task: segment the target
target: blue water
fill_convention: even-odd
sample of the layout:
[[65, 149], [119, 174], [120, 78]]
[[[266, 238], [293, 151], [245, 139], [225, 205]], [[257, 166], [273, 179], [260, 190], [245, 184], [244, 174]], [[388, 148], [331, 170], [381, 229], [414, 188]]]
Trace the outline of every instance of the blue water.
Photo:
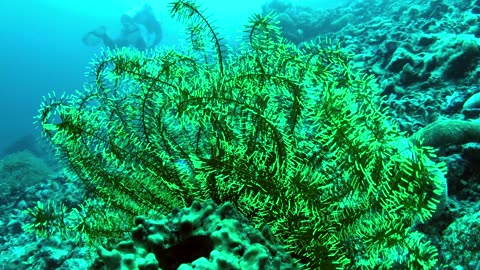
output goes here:
[[[0, 47], [0, 151], [24, 135], [38, 133], [32, 122], [43, 96], [53, 91], [71, 93], [78, 89], [82, 89], [85, 78], [84, 74], [92, 57], [100, 51], [100, 47], [89, 47], [81, 42], [82, 36], [103, 24], [112, 35], [120, 31], [119, 17], [131, 8], [139, 5], [141, 1], [121, 0], [91, 0], [73, 1], [51, 0], [22, 0], [10, 1], [2, 0], [0, 6], [2, 13], [0, 20], [0, 32], [1, 36]], [[250, 13], [259, 12], [262, 1], [251, 0], [234, 2], [215, 0], [203, 1], [203, 5], [217, 20], [216, 24], [228, 38], [234, 40], [240, 33], [239, 29], [245, 22]], [[178, 26], [170, 20], [165, 8], [168, 1], [150, 1], [149, 4], [157, 11], [163, 27], [163, 36], [162, 45], [176, 45], [180, 39]], [[331, 1], [310, 1], [316, 5], [331, 7]]]

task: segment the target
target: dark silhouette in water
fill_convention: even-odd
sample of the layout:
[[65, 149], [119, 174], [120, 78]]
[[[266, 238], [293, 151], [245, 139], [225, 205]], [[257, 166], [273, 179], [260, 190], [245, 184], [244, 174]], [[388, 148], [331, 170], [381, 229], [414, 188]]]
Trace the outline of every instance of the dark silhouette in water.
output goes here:
[[134, 47], [140, 50], [152, 48], [159, 44], [162, 38], [162, 30], [161, 25], [156, 16], [152, 7], [147, 4], [143, 4], [140, 9], [134, 9], [129, 12], [132, 14], [127, 13], [123, 14], [120, 19], [122, 26], [120, 35], [115, 38], [112, 37], [107, 34], [105, 25], [87, 33], [82, 40], [87, 46], [95, 46], [101, 44], [111, 48], [120, 47]]

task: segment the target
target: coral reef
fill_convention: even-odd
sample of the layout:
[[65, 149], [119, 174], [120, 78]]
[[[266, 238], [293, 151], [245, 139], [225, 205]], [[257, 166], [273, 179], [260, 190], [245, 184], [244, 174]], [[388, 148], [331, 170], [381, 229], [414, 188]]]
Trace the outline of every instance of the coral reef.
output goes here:
[[168, 270], [180, 269], [184, 270], [193, 269], [296, 269], [295, 264], [281, 244], [277, 242], [268, 230], [259, 231], [250, 226], [248, 221], [236, 211], [235, 207], [229, 202], [219, 207], [212, 201], [201, 202], [194, 202], [190, 207], [174, 211], [161, 219], [157, 220], [149, 220], [139, 216], [135, 222], [136, 226], [132, 232], [132, 239], [123, 241], [117, 244], [115, 249], [110, 250], [100, 247], [98, 251], [99, 257], [94, 265], [94, 269], [161, 269]]
[[[258, 228], [268, 227], [299, 265], [313, 269], [339, 269], [361, 263], [365, 267], [389, 267], [393, 265], [427, 269], [437, 264], [437, 250], [421, 233], [412, 231], [415, 224], [427, 222], [436, 210], [444, 188], [444, 166], [431, 161], [434, 156], [430, 148], [410, 144], [384, 109], [385, 104], [374, 78], [351, 66], [348, 53], [333, 42], [311, 43], [301, 49], [282, 38], [274, 16], [253, 14], [245, 28], [245, 42], [238, 50], [227, 55], [220, 35], [199, 6], [193, 1], [178, 0], [169, 4], [171, 16], [189, 25], [190, 44], [183, 50], [162, 50], [146, 53], [124, 48], [105, 52], [93, 62], [92, 74], [94, 83], [75, 95], [58, 97], [52, 94], [43, 102], [37, 118], [44, 136], [54, 147], [67, 170], [91, 192], [91, 199], [71, 211], [62, 206], [39, 205], [28, 212], [33, 219], [29, 229], [69, 234], [72, 229], [95, 243], [107, 238], [120, 239], [137, 214], [156, 219], [176, 208], [188, 207], [195, 201], [213, 200], [217, 204], [231, 203]], [[400, 252], [409, 256], [392, 256]]]

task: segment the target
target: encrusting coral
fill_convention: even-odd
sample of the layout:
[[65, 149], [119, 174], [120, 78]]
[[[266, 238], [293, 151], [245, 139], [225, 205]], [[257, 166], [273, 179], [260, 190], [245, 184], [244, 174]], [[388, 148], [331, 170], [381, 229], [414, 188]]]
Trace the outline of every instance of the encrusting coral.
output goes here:
[[103, 247], [98, 248], [99, 257], [94, 264], [94, 269], [156, 269], [160, 268], [164, 270], [172, 269], [180, 269], [184, 270], [193, 269], [280, 269], [287, 270], [296, 268], [291, 258], [281, 245], [269, 234], [268, 230], [260, 231], [250, 226], [248, 221], [238, 213], [232, 203], [226, 203], [219, 207], [210, 200], [202, 203], [196, 201], [189, 207], [180, 210], [176, 209], [160, 220], [150, 220], [138, 216], [135, 221], [136, 226], [133, 230], [131, 239], [119, 242], [114, 249], [109, 250]]
[[439, 148], [451, 145], [458, 145], [473, 142], [480, 142], [480, 122], [478, 121], [456, 120], [446, 119], [444, 120], [438, 120], [429, 124], [418, 131], [411, 136], [410, 139], [413, 143]]
[[350, 67], [348, 54], [339, 45], [327, 41], [322, 44], [311, 44], [300, 49], [282, 38], [274, 16], [252, 15], [244, 29], [245, 41], [239, 48], [226, 51], [226, 45], [199, 5], [191, 0], [175, 0], [169, 6], [172, 16], [187, 24], [189, 43], [183, 50], [163, 49], [147, 53], [124, 48], [105, 52], [94, 61], [92, 70], [93, 82], [74, 95], [58, 97], [51, 94], [40, 107], [38, 120], [44, 135], [56, 150], [68, 171], [91, 191], [91, 199], [72, 211], [59, 206], [63, 215], [47, 215], [48, 223], [31, 208], [29, 213], [34, 217], [30, 228], [50, 233], [76, 231], [94, 243], [109, 237], [121, 237], [132, 225], [135, 216], [143, 215], [153, 220], [174, 209], [189, 206], [195, 201], [213, 200], [216, 204], [231, 203], [257, 227], [269, 227], [275, 237], [281, 241], [299, 265], [311, 269], [340, 269], [354, 266], [369, 269], [404, 265], [412, 269], [431, 269], [437, 262], [437, 249], [421, 234], [412, 230], [414, 224], [428, 220], [435, 211], [444, 185], [444, 165], [432, 163], [433, 153], [431, 148], [410, 144], [387, 113], [374, 78]]

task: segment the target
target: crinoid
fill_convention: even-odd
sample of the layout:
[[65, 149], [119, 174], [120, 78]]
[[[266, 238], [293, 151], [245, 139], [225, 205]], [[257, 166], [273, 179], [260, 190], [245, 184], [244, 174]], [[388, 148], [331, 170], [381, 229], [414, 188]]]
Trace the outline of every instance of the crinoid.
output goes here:
[[[412, 225], [429, 219], [435, 210], [443, 185], [443, 165], [430, 162], [433, 155], [429, 148], [411, 145], [405, 148], [405, 138], [387, 112], [374, 78], [351, 67], [348, 53], [338, 44], [330, 42], [310, 43], [301, 49], [283, 39], [274, 15], [253, 15], [246, 26], [244, 43], [237, 49], [226, 54], [226, 46], [203, 9], [195, 1], [177, 0], [169, 5], [171, 15], [188, 25], [188, 43], [183, 50], [161, 49], [147, 53], [128, 49], [107, 50], [94, 61], [92, 72], [94, 80], [85, 90], [61, 99], [52, 96], [43, 103], [37, 119], [45, 136], [51, 143], [71, 175], [91, 189], [92, 198], [87, 207], [72, 212], [83, 225], [75, 227], [91, 237], [112, 236], [104, 233], [126, 231], [137, 214], [157, 219], [174, 208], [188, 206], [195, 200], [212, 200], [218, 204], [230, 202], [257, 227], [269, 226], [276, 237], [283, 242], [299, 264], [312, 269], [338, 269], [353, 266], [371, 269], [403, 264], [412, 269], [430, 269], [436, 262], [436, 249], [421, 234], [412, 231]], [[393, 258], [400, 249], [406, 256]]]

